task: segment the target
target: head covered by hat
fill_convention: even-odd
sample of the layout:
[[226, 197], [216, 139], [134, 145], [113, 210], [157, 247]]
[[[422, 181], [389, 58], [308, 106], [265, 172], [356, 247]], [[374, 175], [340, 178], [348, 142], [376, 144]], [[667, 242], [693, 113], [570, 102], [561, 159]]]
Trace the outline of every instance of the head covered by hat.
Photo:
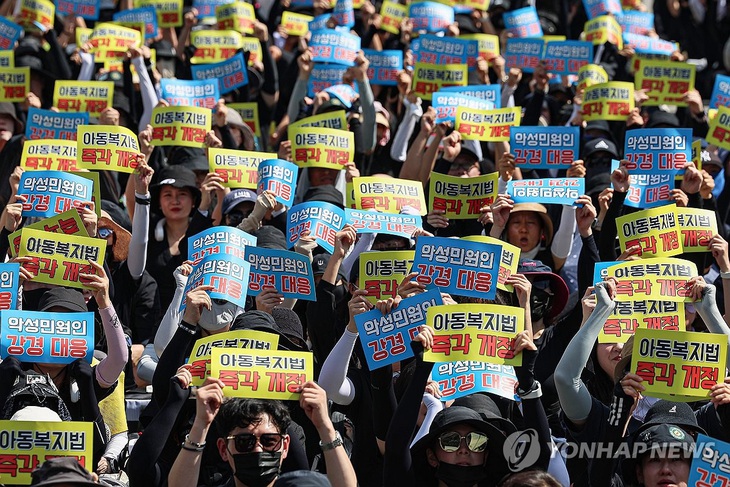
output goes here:
[[550, 308], [545, 316], [545, 320], [548, 322], [560, 315], [567, 305], [570, 293], [567, 285], [563, 279], [552, 271], [552, 269], [538, 260], [522, 259], [518, 266], [518, 273], [528, 276], [532, 276], [533, 288], [540, 289], [539, 285], [535, 284], [544, 279], [549, 281], [550, 290], [553, 295], [553, 299]]
[[542, 229], [544, 233], [545, 241], [546, 246], [550, 245], [554, 233], [552, 221], [547, 213], [547, 209], [541, 203], [516, 203], [510, 212], [510, 218], [514, 215], [521, 212], [532, 212], [537, 214], [542, 223]]
[[31, 473], [31, 485], [39, 487], [56, 486], [94, 486], [99, 487], [90, 473], [80, 465], [77, 459], [73, 457], [57, 457], [46, 461], [39, 467]]
[[102, 205], [101, 216], [98, 222], [98, 230], [107, 229], [113, 232], [114, 236], [111, 254], [114, 262], [122, 262], [127, 259], [131, 240], [131, 223], [127, 214], [117, 205], [106, 200], [102, 200]]
[[201, 193], [196, 184], [196, 176], [193, 171], [185, 167], [178, 165], [170, 165], [160, 170], [156, 175], [157, 182], [150, 187], [152, 198], [159, 206], [159, 199], [161, 188], [167, 185], [180, 189], [187, 189], [191, 191], [195, 202], [194, 207], [200, 203]]

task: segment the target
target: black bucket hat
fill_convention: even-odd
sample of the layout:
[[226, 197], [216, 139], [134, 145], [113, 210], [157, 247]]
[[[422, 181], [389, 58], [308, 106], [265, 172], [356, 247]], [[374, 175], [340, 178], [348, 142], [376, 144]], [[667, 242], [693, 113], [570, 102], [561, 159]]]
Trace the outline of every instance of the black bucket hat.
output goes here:
[[169, 185], [180, 189], [185, 188], [189, 189], [192, 193], [195, 201], [196, 208], [200, 202], [201, 197], [201, 193], [196, 184], [196, 175], [192, 170], [178, 165], [170, 165], [159, 171], [156, 183], [152, 185], [150, 189], [153, 200], [159, 205], [159, 194], [162, 186]]

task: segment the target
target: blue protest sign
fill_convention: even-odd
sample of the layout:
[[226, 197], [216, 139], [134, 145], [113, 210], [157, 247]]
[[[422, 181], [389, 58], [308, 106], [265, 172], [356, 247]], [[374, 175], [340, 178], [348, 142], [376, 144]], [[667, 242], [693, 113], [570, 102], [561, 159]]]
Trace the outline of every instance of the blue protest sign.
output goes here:
[[676, 44], [668, 41], [643, 35], [634, 34], [627, 32], [622, 33], [624, 45], [631, 45], [634, 49], [636, 53], [643, 54], [661, 55], [670, 56], [676, 49]]
[[19, 272], [20, 264], [16, 263], [2, 263], [0, 266], [0, 310], [11, 310], [17, 308], [17, 299], [19, 284]]
[[454, 21], [454, 13], [453, 8], [447, 5], [435, 2], [419, 2], [410, 4], [408, 16], [413, 23], [413, 31], [441, 32], [448, 28]]
[[[730, 444], [702, 434], [698, 434], [690, 469], [687, 485], [692, 487], [711, 486], [723, 486], [730, 485]], [[675, 435], [679, 436], [685, 432], [679, 428]], [[675, 432], [670, 430], [670, 433], [675, 434]]]
[[532, 73], [539, 64], [542, 58], [542, 54], [544, 49], [544, 41], [540, 39], [529, 39], [509, 38], [505, 49], [504, 56], [507, 68], [520, 68], [523, 72]]
[[274, 249], [246, 247], [246, 259], [250, 266], [250, 273], [248, 294], [255, 297], [268, 287], [273, 287], [286, 298], [290, 298], [314, 301], [316, 297], [315, 286], [311, 262], [307, 257], [296, 252]]
[[212, 18], [216, 18], [216, 8], [220, 6], [226, 5], [232, 3], [231, 0], [193, 0], [193, 6], [198, 12], [198, 19]]
[[501, 108], [501, 85], [497, 84], [491, 85], [479, 85], [457, 86], [442, 87], [438, 90], [441, 92], [457, 93], [489, 101], [493, 103], [495, 109]]
[[650, 31], [654, 29], [654, 14], [649, 12], [643, 12], [631, 10], [623, 13], [623, 16], [618, 18], [618, 21], [624, 32], [641, 35], [647, 35]]
[[314, 237], [317, 243], [330, 254], [334, 251], [336, 233], [344, 227], [345, 221], [345, 215], [343, 210], [332, 204], [323, 202], [305, 202], [292, 207], [288, 212], [287, 229], [286, 233], [288, 248], [292, 248], [304, 232], [309, 232], [310, 236]]
[[15, 43], [18, 39], [23, 31], [23, 27], [5, 18], [0, 16], [0, 50], [13, 50], [15, 46]]
[[360, 39], [358, 36], [329, 29], [323, 29], [311, 32], [311, 40], [309, 45], [312, 53], [312, 59], [315, 63], [320, 62], [338, 64], [346, 66], [354, 66], [357, 53], [360, 49]]
[[630, 187], [624, 202], [625, 206], [641, 209], [648, 209], [666, 205], [672, 202], [671, 193], [675, 186], [674, 182], [676, 177], [673, 174], [668, 173], [664, 174], [632, 174], [629, 176], [630, 180]]
[[275, 199], [287, 207], [291, 207], [293, 203], [298, 177], [298, 166], [285, 160], [275, 159], [262, 161], [258, 167], [258, 192], [269, 191], [275, 195]]
[[354, 227], [359, 234], [371, 233], [378, 234], [386, 234], [410, 238], [415, 230], [422, 228], [422, 217], [419, 215], [413, 215], [386, 213], [346, 208], [345, 213], [346, 222]]
[[225, 226], [217, 226], [205, 230], [195, 235], [188, 238], [188, 259], [196, 264], [208, 255], [232, 255], [241, 258], [245, 258], [245, 247], [251, 246], [255, 246], [257, 242], [257, 238], [235, 227]]
[[67, 140], [76, 140], [78, 125], [89, 125], [89, 116], [88, 112], [80, 113], [62, 113], [31, 107], [28, 112], [26, 126], [25, 137], [30, 140], [54, 139]]
[[353, 5], [353, 0], [337, 0], [336, 4], [333, 11], [332, 17], [334, 17], [339, 27], [345, 27], [350, 28], [355, 25], [355, 19]]
[[432, 94], [432, 105], [436, 112], [436, 123], [450, 122], [455, 124], [455, 117], [458, 107], [464, 107], [483, 110], [491, 110], [495, 108], [493, 102], [453, 92], [438, 91]]
[[710, 101], [709, 108], [717, 108], [720, 106], [730, 106], [730, 76], [721, 75], [717, 74], [716, 77]]
[[351, 85], [343, 84], [335, 84], [324, 89], [330, 96], [336, 98], [349, 110], [352, 106], [355, 99], [358, 94], [355, 90]]
[[225, 94], [248, 84], [247, 68], [245, 62], [242, 51], [226, 60], [218, 63], [192, 65], [191, 70], [194, 79], [201, 81], [218, 79], [219, 94]]
[[86, 20], [98, 20], [100, 11], [101, 0], [56, 0], [56, 13], [66, 16], [69, 15], [73, 15], [84, 18]]
[[397, 78], [398, 74], [403, 68], [403, 52], [399, 50], [390, 50], [378, 51], [371, 49], [363, 49], [364, 54], [369, 61], [368, 73], [367, 74], [371, 85], [393, 86], [397, 85]]
[[161, 80], [160, 85], [162, 97], [165, 100], [172, 106], [189, 106], [211, 108], [215, 107], [220, 96], [219, 83], [215, 78], [206, 80], [188, 80], [170, 79], [166, 78]]
[[85, 203], [91, 202], [93, 193], [93, 181], [74, 174], [57, 171], [25, 171], [21, 176], [17, 195], [26, 195], [26, 200], [23, 204], [22, 216], [51, 217], [73, 208], [83, 207]]
[[515, 203], [524, 203], [529, 202], [545, 204], [572, 205], [581, 195], [585, 194], [585, 178], [546, 178], [544, 179], [512, 180], [507, 183], [507, 192], [512, 198]]
[[551, 41], [546, 44], [543, 60], [547, 70], [551, 73], [562, 75], [566, 75], [577, 74], [579, 69], [584, 66], [593, 62], [593, 43], [584, 41]]
[[479, 297], [486, 299], [494, 299], [496, 293], [502, 246], [478, 242], [440, 237], [419, 237], [416, 244], [415, 254], [411, 272], [418, 272], [416, 280], [429, 288], [437, 287], [443, 292], [462, 296]]
[[578, 158], [580, 143], [580, 127], [546, 127], [533, 126], [529, 127], [511, 127], [510, 132], [510, 152], [515, 155], [515, 165], [530, 169], [564, 169], [570, 167], [571, 163]]
[[[184, 292], [185, 296], [191, 290], [200, 286], [213, 286], [213, 290], [207, 291], [211, 299], [222, 299], [230, 302], [242, 308], [246, 307], [246, 299], [251, 265], [239, 256], [215, 254], [206, 256], [194, 266], [186, 284]], [[185, 306], [184, 300], [181, 309]]]
[[506, 31], [510, 33], [517, 38], [531, 38], [542, 37], [543, 33], [536, 10], [534, 6], [529, 6], [515, 10], [503, 13], [503, 17]]
[[692, 129], [658, 128], [660, 129], [638, 129], [626, 131], [624, 150], [624, 157], [628, 162], [626, 167], [630, 174], [660, 174], [668, 172], [675, 175], [682, 171], [685, 165], [692, 160], [691, 153]]
[[594, 269], [593, 286], [595, 286], [602, 281], [608, 276], [608, 268], [614, 265], [622, 263], [622, 261], [611, 261], [605, 262], [595, 262]]
[[[315, 63], [312, 69], [307, 86], [308, 96], [312, 97], [317, 93], [324, 90], [329, 87], [343, 83], [343, 78], [348, 69], [347, 66], [342, 65], [338, 65]], [[357, 91], [357, 87], [355, 86], [355, 90]]]
[[470, 67], [474, 65], [478, 56], [478, 40], [472, 40], [462, 39], [451, 37], [442, 37], [434, 35], [424, 35], [412, 41], [412, 48], [416, 62], [420, 62], [432, 64], [469, 64]]
[[16, 310], [4, 310], [0, 315], [0, 356], [4, 359], [12, 356], [23, 362], [67, 364], [79, 359], [90, 363], [93, 356], [94, 346], [94, 314], [90, 312], [78, 313], [39, 312]]
[[145, 32], [144, 34], [145, 40], [154, 38], [158, 36], [158, 29], [157, 14], [154, 7], [148, 5], [147, 7], [125, 10], [118, 12], [113, 15], [113, 21], [125, 24], [144, 24], [145, 28]]
[[306, 8], [312, 8], [314, 4], [314, 0], [291, 0], [290, 7], [294, 7], [299, 8], [303, 7]]
[[426, 323], [426, 310], [431, 306], [443, 305], [440, 293], [436, 288], [402, 300], [390, 313], [383, 315], [381, 311], [376, 309], [355, 316], [355, 321], [369, 370], [374, 370], [414, 356], [410, 347], [410, 343], [418, 334], [421, 326]]
[[323, 14], [316, 16], [313, 20], [309, 22], [308, 27], [309, 32], [312, 32], [320, 30], [327, 29], [327, 25], [328, 21], [332, 16], [332, 14]]
[[513, 366], [474, 361], [436, 362], [431, 373], [431, 380], [437, 382], [441, 395], [440, 401], [449, 401], [478, 392], [486, 392], [518, 402], [520, 397], [515, 394], [515, 388], [517, 380]]
[[623, 12], [620, 0], [583, 0], [584, 7], [589, 20], [605, 14], [613, 14], [616, 18], [620, 19], [623, 13]]

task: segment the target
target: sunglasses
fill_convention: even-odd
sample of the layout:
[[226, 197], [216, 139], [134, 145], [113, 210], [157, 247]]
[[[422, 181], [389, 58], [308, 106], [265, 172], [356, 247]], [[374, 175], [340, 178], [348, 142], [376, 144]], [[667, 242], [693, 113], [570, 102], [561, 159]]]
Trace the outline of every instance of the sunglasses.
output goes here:
[[488, 443], [488, 438], [486, 434], [479, 432], [469, 432], [466, 436], [462, 436], [458, 433], [454, 431], [446, 432], [439, 436], [439, 444], [442, 450], [448, 453], [452, 453], [457, 451], [460, 448], [462, 440], [466, 440], [466, 447], [472, 452], [479, 453], [485, 451]]
[[104, 239], [112, 235], [114, 235], [114, 231], [112, 229], [106, 228], [100, 228], [96, 231], [99, 237]]
[[258, 443], [264, 451], [273, 452], [281, 449], [283, 440], [285, 435], [277, 433], [265, 433], [259, 436], [249, 433], [243, 433], [233, 436], [228, 436], [225, 440], [234, 440], [235, 449], [240, 453], [251, 453], [257, 445]]

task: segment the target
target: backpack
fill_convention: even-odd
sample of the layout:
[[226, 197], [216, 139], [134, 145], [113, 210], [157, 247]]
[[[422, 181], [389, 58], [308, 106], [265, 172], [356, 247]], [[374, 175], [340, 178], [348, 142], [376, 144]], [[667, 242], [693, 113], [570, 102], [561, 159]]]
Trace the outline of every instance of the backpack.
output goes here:
[[32, 371], [24, 371], [16, 377], [16, 379], [0, 413], [0, 419], [8, 420], [18, 411], [28, 406], [33, 406], [44, 407], [50, 409], [58, 414], [62, 421], [71, 421], [71, 415], [63, 399], [61, 398], [55, 385], [49, 376], [45, 374], [39, 374]]

